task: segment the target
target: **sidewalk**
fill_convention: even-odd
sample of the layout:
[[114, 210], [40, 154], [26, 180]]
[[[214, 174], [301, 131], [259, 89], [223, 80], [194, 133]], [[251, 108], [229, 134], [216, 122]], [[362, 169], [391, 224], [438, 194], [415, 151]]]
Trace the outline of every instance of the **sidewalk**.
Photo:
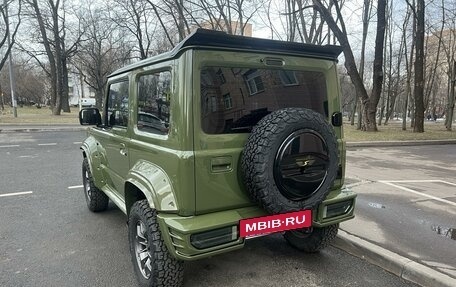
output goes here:
[[357, 257], [364, 259], [373, 264], [378, 266], [387, 271], [394, 274], [403, 279], [425, 287], [452, 287], [456, 286], [456, 279], [429, 267], [393, 252], [382, 247], [362, 239], [356, 235], [350, 234], [341, 229], [332, 245]]
[[[76, 124], [51, 124], [47, 125], [39, 124], [18, 124], [14, 125], [10, 124], [0, 124], [0, 133], [21, 132], [35, 132], [58, 131], [82, 131], [86, 130], [89, 126], [83, 126]], [[379, 147], [402, 146], [409, 146], [432, 145], [439, 145], [456, 144], [456, 139], [448, 139], [446, 140], [426, 140], [404, 141], [374, 141], [352, 142], [347, 142], [346, 145], [347, 149], [351, 149], [371, 147]]]
[[403, 141], [376, 141], [354, 142], [347, 142], [347, 148], [352, 150], [353, 149], [364, 147], [381, 147], [404, 146], [411, 146], [434, 145], [439, 145], [456, 144], [456, 139], [447, 139], [445, 140], [425, 140]]
[[0, 133], [4, 133], [25, 132], [40, 132], [55, 131], [53, 132], [60, 131], [83, 131], [87, 129], [87, 126], [83, 126], [76, 124], [51, 124], [47, 125], [39, 124], [18, 124], [14, 125], [8, 124], [0, 124]]

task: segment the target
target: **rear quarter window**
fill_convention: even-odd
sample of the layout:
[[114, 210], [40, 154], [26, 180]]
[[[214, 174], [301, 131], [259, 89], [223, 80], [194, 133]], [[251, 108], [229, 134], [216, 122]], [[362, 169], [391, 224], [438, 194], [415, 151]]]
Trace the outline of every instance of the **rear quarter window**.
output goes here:
[[140, 75], [137, 85], [138, 91], [137, 126], [138, 130], [144, 131], [150, 133], [162, 135], [167, 135], [169, 131], [170, 111], [171, 71], [163, 71], [150, 74]]

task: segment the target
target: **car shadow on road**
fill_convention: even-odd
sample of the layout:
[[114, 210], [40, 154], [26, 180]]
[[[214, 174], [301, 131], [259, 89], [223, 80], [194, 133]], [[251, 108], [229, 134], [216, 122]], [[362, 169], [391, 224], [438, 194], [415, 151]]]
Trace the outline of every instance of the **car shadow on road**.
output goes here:
[[192, 262], [185, 262], [185, 286], [308, 286], [411, 286], [379, 268], [368, 264], [362, 260], [351, 256], [333, 247], [329, 247], [317, 253], [307, 254], [297, 250], [288, 245], [280, 233], [249, 240], [243, 249], [213, 257]]

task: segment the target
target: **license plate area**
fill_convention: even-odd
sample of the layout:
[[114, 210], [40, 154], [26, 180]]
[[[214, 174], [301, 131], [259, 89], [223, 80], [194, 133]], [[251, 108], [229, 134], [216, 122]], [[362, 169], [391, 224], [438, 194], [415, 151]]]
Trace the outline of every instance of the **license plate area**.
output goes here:
[[279, 232], [290, 230], [303, 228], [307, 228], [312, 226], [312, 210], [302, 210], [302, 211], [259, 217], [240, 220], [239, 224], [240, 232], [240, 237], [252, 237], [264, 234]]

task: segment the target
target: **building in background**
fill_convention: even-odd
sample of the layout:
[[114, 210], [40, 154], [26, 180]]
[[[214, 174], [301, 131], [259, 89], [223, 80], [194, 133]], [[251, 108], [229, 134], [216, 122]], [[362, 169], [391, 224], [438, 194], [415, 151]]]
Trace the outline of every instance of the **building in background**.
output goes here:
[[75, 72], [69, 72], [69, 80], [68, 84], [69, 88], [69, 104], [72, 106], [95, 106], [95, 93], [93, 89], [87, 85], [84, 81], [84, 77], [82, 74]]
[[[200, 23], [199, 26], [194, 26], [193, 30], [196, 30], [197, 28], [201, 28], [213, 30], [226, 32], [230, 34], [237, 35], [252, 37], [253, 29], [252, 24], [249, 23], [245, 24], [246, 23], [242, 24], [240, 22], [236, 21], [231, 21], [228, 26], [227, 23], [221, 19], [218, 21], [205, 21]], [[228, 32], [231, 30], [232, 33]]]

